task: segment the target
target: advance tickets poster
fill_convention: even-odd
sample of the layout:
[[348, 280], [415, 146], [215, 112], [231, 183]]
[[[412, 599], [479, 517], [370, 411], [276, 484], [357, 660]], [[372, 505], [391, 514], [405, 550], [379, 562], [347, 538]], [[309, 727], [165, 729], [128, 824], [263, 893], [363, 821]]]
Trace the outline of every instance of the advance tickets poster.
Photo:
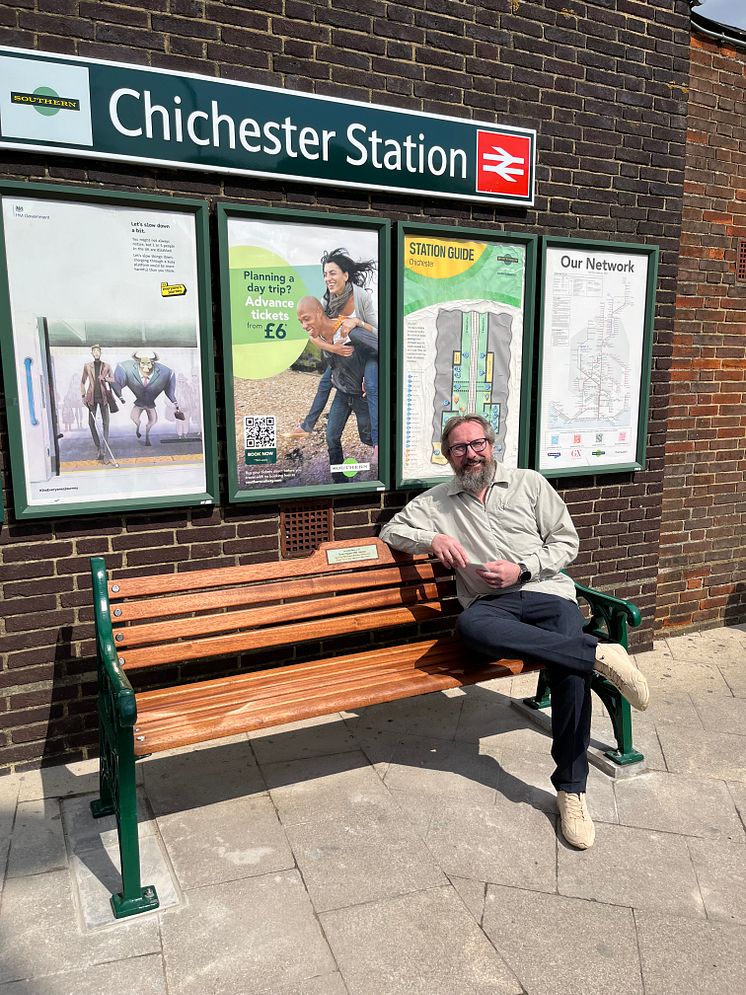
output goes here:
[[537, 467], [547, 475], [639, 468], [644, 460], [652, 339], [652, 319], [658, 248], [597, 242], [576, 242], [547, 239], [545, 245], [541, 347], [541, 380], [537, 442]]
[[443, 427], [452, 416], [477, 413], [487, 419], [495, 431], [495, 458], [509, 467], [524, 465], [524, 355], [530, 356], [531, 306], [526, 280], [534, 275], [535, 241], [532, 236], [502, 236], [494, 240], [485, 238], [483, 233], [452, 228], [451, 234], [422, 227], [400, 231], [401, 291], [399, 466], [399, 486], [436, 483], [453, 473], [439, 446]]
[[386, 387], [382, 357], [386, 348], [387, 329], [381, 306], [382, 257], [384, 222], [302, 215], [308, 220], [288, 220], [288, 214], [230, 207], [222, 209], [221, 236], [224, 317], [227, 394], [233, 432], [229, 457], [232, 500], [262, 500], [271, 495], [290, 497], [356, 489], [382, 489], [381, 465], [385, 451]]
[[104, 202], [55, 191], [48, 194], [2, 193], [2, 209], [10, 330], [4, 330], [5, 381], [13, 400], [9, 405], [15, 497], [18, 517], [212, 502], [213, 490], [206, 459], [199, 277], [197, 255], [197, 216], [203, 205], [180, 210], [138, 202]]

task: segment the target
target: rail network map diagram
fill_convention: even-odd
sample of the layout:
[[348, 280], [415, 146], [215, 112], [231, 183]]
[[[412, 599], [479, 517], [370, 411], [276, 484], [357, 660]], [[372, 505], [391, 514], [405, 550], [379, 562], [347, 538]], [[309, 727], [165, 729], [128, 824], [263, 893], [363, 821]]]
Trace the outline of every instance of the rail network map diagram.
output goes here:
[[597, 250], [572, 250], [556, 248], [548, 250], [545, 274], [545, 313], [543, 331], [543, 359], [540, 470], [573, 467], [586, 467], [635, 462], [647, 276], [647, 258]]
[[439, 446], [443, 425], [454, 415], [477, 412], [487, 419], [496, 433], [495, 457], [509, 466], [517, 466], [525, 274], [525, 249], [523, 245], [470, 241], [406, 234], [404, 242], [404, 288], [401, 447], [401, 481], [436, 481], [451, 476], [451, 470]]

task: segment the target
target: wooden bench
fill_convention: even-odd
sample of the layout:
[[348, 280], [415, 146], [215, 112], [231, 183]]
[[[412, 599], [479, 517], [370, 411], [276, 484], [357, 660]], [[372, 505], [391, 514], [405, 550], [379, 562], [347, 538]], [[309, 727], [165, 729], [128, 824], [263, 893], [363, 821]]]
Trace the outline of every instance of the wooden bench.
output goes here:
[[[467, 651], [450, 632], [458, 609], [453, 578], [437, 561], [393, 552], [378, 539], [326, 543], [308, 559], [107, 581], [104, 559], [91, 560], [98, 659], [98, 704], [100, 735], [100, 798], [92, 803], [94, 817], [115, 814], [120, 844], [122, 891], [110, 899], [117, 919], [159, 907], [155, 887], [141, 884], [135, 785], [135, 759], [165, 750], [309, 718], [540, 669], [515, 659], [470, 666]], [[603, 639], [626, 644], [626, 626], [640, 624], [639, 610], [625, 601], [575, 585], [592, 612], [586, 628]], [[620, 765], [643, 759], [632, 746], [630, 708], [613, 686], [597, 675], [592, 684], [612, 717], [618, 747], [609, 754]], [[214, 657], [240, 658], [241, 671], [216, 679], [190, 681], [190, 671]], [[257, 670], [243, 655], [264, 650], [281, 655], [282, 664]], [[131, 684], [143, 670], [148, 678], [170, 686], [135, 692]], [[536, 696], [527, 700], [536, 708], [549, 705], [548, 687], [540, 674]], [[315, 658], [299, 663], [299, 653], [313, 651]], [[417, 624], [433, 633], [424, 639]]]

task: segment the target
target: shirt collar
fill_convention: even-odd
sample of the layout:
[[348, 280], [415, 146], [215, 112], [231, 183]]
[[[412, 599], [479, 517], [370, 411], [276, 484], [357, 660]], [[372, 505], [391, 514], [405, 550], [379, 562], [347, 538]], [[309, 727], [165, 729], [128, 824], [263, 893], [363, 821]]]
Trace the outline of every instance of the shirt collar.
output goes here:
[[[511, 471], [498, 462], [496, 462], [495, 474], [492, 481], [489, 486], [488, 490], [494, 486], [508, 486], [511, 478]], [[449, 484], [448, 492], [449, 496], [454, 496], [463, 493], [467, 493], [463, 487], [458, 477], [454, 474]]]

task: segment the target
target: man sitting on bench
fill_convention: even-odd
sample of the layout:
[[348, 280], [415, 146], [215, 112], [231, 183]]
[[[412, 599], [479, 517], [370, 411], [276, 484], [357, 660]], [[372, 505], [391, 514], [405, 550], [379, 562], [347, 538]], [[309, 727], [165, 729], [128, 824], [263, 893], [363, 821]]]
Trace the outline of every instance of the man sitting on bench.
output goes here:
[[582, 850], [593, 846], [596, 832], [585, 805], [591, 718], [591, 679], [594, 669], [615, 685], [635, 709], [646, 709], [650, 695], [644, 675], [637, 669], [621, 645], [601, 642], [583, 631], [583, 618], [576, 602], [573, 581], [561, 572], [578, 554], [578, 537], [565, 503], [540, 473], [527, 469], [508, 470], [493, 459], [494, 430], [479, 414], [451, 418], [444, 427], [441, 448], [455, 476], [416, 497], [381, 530], [381, 539], [394, 548], [411, 553], [432, 552], [446, 567], [455, 569], [458, 597], [464, 608], [456, 628], [466, 645], [493, 660], [512, 657], [545, 664], [552, 695], [552, 756], [557, 766], [551, 779], [555, 788], [563, 835], [569, 844]]

